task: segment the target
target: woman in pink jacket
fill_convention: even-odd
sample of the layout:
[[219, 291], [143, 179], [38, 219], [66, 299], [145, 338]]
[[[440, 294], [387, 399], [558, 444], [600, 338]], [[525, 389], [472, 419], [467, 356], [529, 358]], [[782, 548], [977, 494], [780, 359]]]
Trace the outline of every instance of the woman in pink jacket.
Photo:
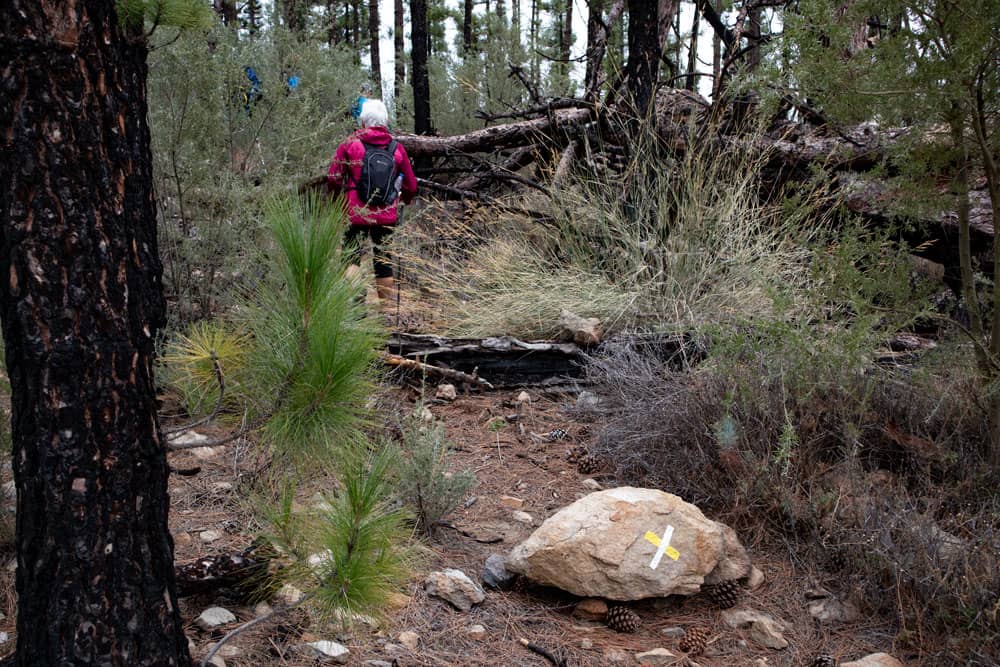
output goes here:
[[396, 143], [394, 153], [395, 170], [392, 179], [399, 191], [389, 204], [366, 204], [357, 193], [367, 147], [387, 148], [394, 140], [387, 128], [388, 116], [384, 103], [379, 100], [367, 100], [363, 104], [359, 118], [361, 127], [347, 140], [339, 145], [329, 168], [327, 178], [328, 190], [335, 195], [343, 193], [350, 226], [344, 242], [355, 247], [348, 275], [357, 275], [360, 271], [360, 236], [369, 236], [373, 246], [373, 261], [377, 292], [384, 305], [395, 299], [395, 288], [391, 259], [385, 246], [398, 220], [398, 203], [410, 204], [417, 191], [417, 183], [405, 149], [401, 143]]

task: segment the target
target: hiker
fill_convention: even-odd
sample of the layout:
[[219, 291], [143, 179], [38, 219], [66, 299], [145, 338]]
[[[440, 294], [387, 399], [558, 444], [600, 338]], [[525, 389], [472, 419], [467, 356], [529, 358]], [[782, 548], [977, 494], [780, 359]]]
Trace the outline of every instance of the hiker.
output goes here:
[[364, 104], [372, 93], [372, 85], [365, 81], [361, 86], [359, 95], [351, 109], [351, 114], [356, 121], [360, 121], [360, 115]]
[[384, 103], [379, 100], [366, 100], [359, 114], [360, 128], [338, 147], [329, 168], [327, 177], [328, 191], [335, 195], [344, 193], [350, 225], [344, 240], [347, 245], [354, 245], [348, 277], [360, 276], [360, 236], [367, 236], [372, 240], [374, 272], [377, 292], [384, 308], [397, 297], [391, 259], [385, 246], [399, 218], [398, 205], [410, 203], [417, 192], [417, 182], [404, 147], [393, 139], [387, 128], [388, 116]]
[[261, 82], [255, 70], [252, 66], [244, 66], [244, 72], [249, 85], [242, 90], [242, 100], [244, 105], [244, 109], [248, 117], [252, 117], [252, 110], [260, 101], [263, 97], [263, 91]]

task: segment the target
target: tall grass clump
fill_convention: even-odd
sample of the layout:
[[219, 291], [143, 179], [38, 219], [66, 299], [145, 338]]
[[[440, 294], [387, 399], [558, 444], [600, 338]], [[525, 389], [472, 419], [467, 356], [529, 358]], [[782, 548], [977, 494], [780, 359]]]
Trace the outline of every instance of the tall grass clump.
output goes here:
[[431, 213], [408, 234], [418, 236], [420, 248], [434, 247], [438, 252], [429, 264], [426, 253], [403, 252], [421, 287], [437, 297], [453, 331], [487, 336], [502, 333], [546, 337], [556, 333], [560, 311], [568, 309], [582, 316], [601, 318], [607, 329], [671, 329], [764, 316], [772, 309], [770, 294], [776, 287], [809, 282], [809, 246], [830, 224], [829, 206], [818, 180], [784, 189], [775, 186], [766, 168], [770, 155], [746, 149], [759, 136], [753, 134], [744, 142], [723, 145], [691, 140], [689, 149], [676, 158], [659, 149], [655, 137], [640, 137], [624, 173], [581, 171], [550, 191], [550, 199], [537, 194], [519, 195], [517, 204], [552, 213], [550, 219], [530, 219], [502, 207], [482, 208], [466, 215], [463, 221], [427, 226], [440, 212]]

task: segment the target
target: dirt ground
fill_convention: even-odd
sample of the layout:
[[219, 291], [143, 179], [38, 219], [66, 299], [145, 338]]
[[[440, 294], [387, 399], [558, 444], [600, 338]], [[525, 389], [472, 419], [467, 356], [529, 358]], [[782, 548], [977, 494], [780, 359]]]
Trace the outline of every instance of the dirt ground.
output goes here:
[[[421, 582], [427, 571], [457, 567], [477, 581], [484, 562], [491, 553], [505, 553], [530, 534], [532, 527], [517, 522], [499, 500], [504, 494], [521, 498], [535, 525], [589, 491], [566, 452], [596, 436], [600, 424], [575, 422], [565, 410], [575, 402], [573, 394], [549, 395], [529, 390], [533, 400], [517, 408], [514, 391], [459, 396], [454, 402], [428, 404], [454, 446], [453, 467], [473, 470], [477, 481], [465, 503], [427, 544], [429, 556], [381, 627], [356, 624], [348, 630], [310, 625], [305, 613], [271, 620], [234, 639], [222, 652], [228, 666], [290, 665], [296, 666], [320, 664], [294, 650], [298, 644], [319, 639], [337, 640], [350, 648], [350, 666], [377, 659], [401, 667], [440, 665], [537, 666], [551, 664], [519, 643], [522, 637], [564, 658], [571, 666], [639, 665], [633, 654], [662, 646], [678, 656], [677, 665], [690, 664], [678, 649], [677, 628], [706, 627], [712, 636], [707, 651], [695, 660], [704, 667], [782, 665], [808, 665], [813, 656], [824, 651], [847, 661], [881, 650], [905, 659], [892, 645], [894, 629], [872, 618], [830, 630], [815, 624], [805, 609], [804, 590], [818, 584], [837, 592], [837, 581], [822, 579], [813, 569], [776, 550], [747, 543], [756, 564], [765, 574], [765, 583], [754, 592], [745, 591], [741, 604], [769, 613], [788, 624], [789, 648], [779, 651], [758, 647], [745, 632], [728, 628], [705, 596], [654, 600], [630, 605], [643, 619], [635, 634], [618, 634], [599, 623], [581, 621], [571, 616], [577, 598], [556, 590], [528, 586], [505, 592], [488, 590], [485, 602], [464, 613], [424, 593]], [[202, 467], [199, 475], [171, 478], [172, 522], [179, 564], [214, 553], [238, 552], [252, 541], [244, 507], [231, 485], [254, 457], [231, 447], [204, 461], [185, 451], [170, 455], [174, 468]], [[254, 616], [252, 608], [222, 592], [181, 600], [194, 655], [200, 659], [225, 632]], [[201, 611], [216, 604], [234, 612], [239, 621], [208, 634], [192, 623]], [[386, 410], [413, 410], [417, 392], [403, 388], [387, 388]], [[404, 630], [419, 634], [417, 649], [405, 650], [396, 639]], [[498, 432], [487, 425], [496, 416], [510, 417], [510, 425]], [[466, 630], [476, 624], [486, 627], [485, 639], [472, 639]], [[199, 534], [214, 528], [224, 537], [204, 544]], [[567, 437], [552, 441], [537, 436], [562, 428]], [[616, 486], [615, 480], [598, 474], [594, 476], [605, 488]], [[616, 648], [628, 653], [628, 662], [614, 663]]]

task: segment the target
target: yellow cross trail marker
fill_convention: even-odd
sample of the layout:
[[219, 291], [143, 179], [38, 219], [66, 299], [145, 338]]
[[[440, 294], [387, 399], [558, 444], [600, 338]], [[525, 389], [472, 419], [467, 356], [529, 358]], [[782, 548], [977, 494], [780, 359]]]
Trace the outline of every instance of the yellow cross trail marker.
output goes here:
[[681, 554], [673, 547], [669, 543], [673, 533], [674, 529], [673, 525], [668, 525], [663, 535], [662, 539], [654, 533], [650, 531], [645, 532], [644, 538], [658, 548], [650, 564], [651, 569], [657, 568], [664, 554], [676, 562]]

